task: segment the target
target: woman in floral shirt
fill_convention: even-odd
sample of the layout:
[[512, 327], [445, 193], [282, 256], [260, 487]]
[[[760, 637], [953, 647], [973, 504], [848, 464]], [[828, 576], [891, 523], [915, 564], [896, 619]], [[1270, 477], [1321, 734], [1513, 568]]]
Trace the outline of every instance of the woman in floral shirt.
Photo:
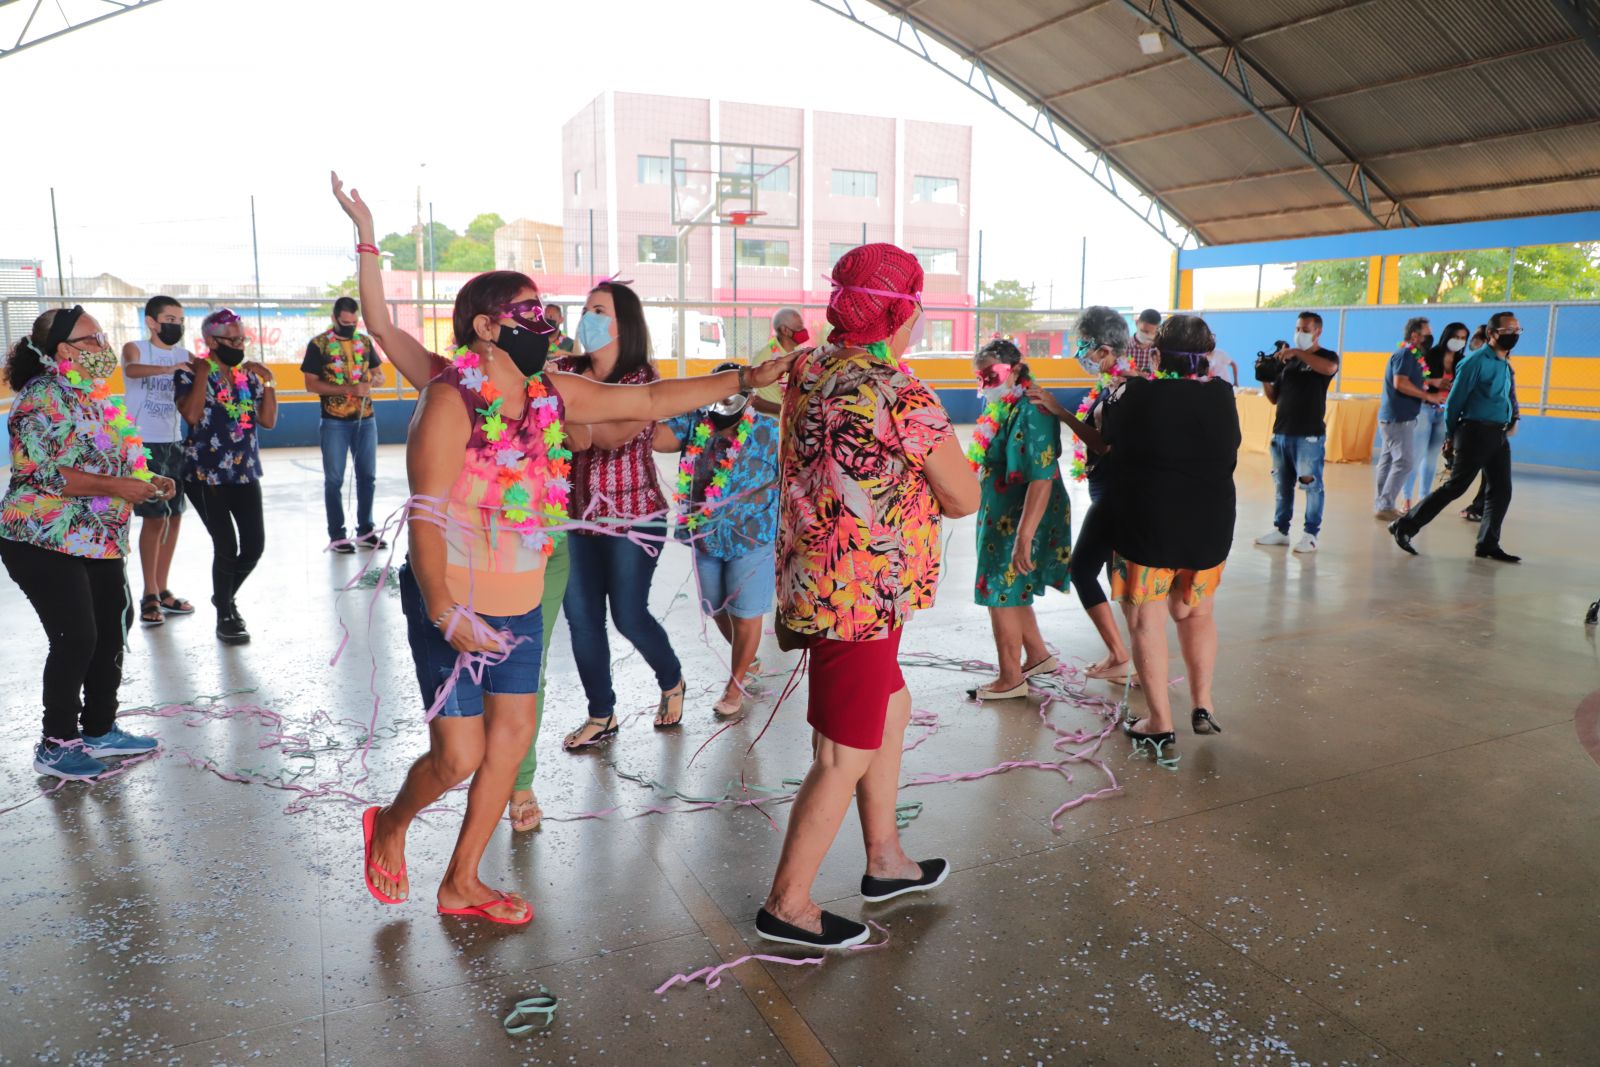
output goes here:
[[16, 394], [7, 423], [12, 450], [10, 485], [0, 506], [0, 560], [36, 610], [50, 643], [43, 674], [43, 736], [35, 750], [35, 770], [63, 779], [92, 779], [108, 769], [101, 757], [141, 754], [157, 748], [156, 740], [124, 733], [115, 723], [121, 677], [124, 634], [133, 617], [125, 573], [131, 505], [175, 496], [173, 481], [147, 472], [144, 447], [123, 406], [110, 397], [104, 380], [116, 369], [117, 359], [96, 322], [79, 307], [47, 311], [9, 352], [6, 377]]
[[938, 579], [940, 517], [971, 514], [981, 495], [940, 402], [900, 358], [920, 332], [922, 270], [913, 256], [892, 244], [871, 244], [850, 251], [836, 263], [827, 318], [833, 327], [828, 344], [799, 358], [790, 374], [783, 405], [780, 453], [780, 510], [776, 565], [780, 637], [786, 646], [804, 645], [810, 664], [808, 721], [815, 729], [815, 760], [796, 797], [773, 887], [757, 918], [757, 931], [767, 940], [836, 948], [865, 941], [866, 926], [822, 910], [810, 899], [813, 881], [853, 798], [858, 800], [867, 858], [862, 894], [870, 902], [933, 887], [949, 873], [946, 860], [914, 862], [901, 849], [895, 815], [903, 735], [910, 718], [910, 697], [897, 663], [902, 627], [915, 611], [931, 606]]
[[218, 613], [217, 638], [228, 645], [246, 644], [251, 638], [234, 600], [240, 587], [254, 569], [264, 549], [265, 535], [257, 427], [270, 429], [276, 424], [277, 406], [273, 374], [262, 362], [245, 362], [245, 340], [241, 318], [229, 309], [218, 309], [203, 320], [202, 333], [210, 352], [195, 365], [207, 369], [203, 388], [196, 388], [196, 375], [187, 369], [176, 372], [174, 393], [180, 413], [190, 427], [186, 445], [185, 492], [213, 540], [212, 601]]

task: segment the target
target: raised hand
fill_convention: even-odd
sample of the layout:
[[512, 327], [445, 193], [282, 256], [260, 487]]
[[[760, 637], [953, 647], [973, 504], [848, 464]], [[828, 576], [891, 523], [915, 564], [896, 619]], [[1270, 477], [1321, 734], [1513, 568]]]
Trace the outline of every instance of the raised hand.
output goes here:
[[770, 385], [780, 380], [797, 358], [815, 350], [811, 347], [797, 349], [792, 353], [766, 361], [751, 370], [747, 376], [748, 383], [758, 388]]
[[346, 194], [342, 180], [335, 172], [330, 171], [331, 185], [334, 196], [346, 214], [356, 224], [362, 242], [370, 242], [373, 235], [373, 220], [371, 210], [364, 202], [358, 190], [353, 187]]

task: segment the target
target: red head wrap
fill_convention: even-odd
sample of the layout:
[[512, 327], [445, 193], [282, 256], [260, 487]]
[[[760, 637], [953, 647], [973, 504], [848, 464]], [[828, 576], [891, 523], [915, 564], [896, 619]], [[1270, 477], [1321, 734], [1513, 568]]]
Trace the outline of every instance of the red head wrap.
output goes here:
[[828, 338], [832, 344], [861, 346], [888, 338], [915, 314], [920, 305], [923, 270], [913, 255], [890, 243], [875, 243], [857, 247], [840, 258], [831, 275], [833, 290], [827, 310], [827, 318], [834, 328]]

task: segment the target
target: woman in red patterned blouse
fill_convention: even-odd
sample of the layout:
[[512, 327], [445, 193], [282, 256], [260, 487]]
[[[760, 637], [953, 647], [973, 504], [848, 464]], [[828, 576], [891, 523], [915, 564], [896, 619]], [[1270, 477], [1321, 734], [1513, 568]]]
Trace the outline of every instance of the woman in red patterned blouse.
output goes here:
[[[666, 532], [667, 503], [659, 485], [653, 449], [654, 422], [611, 423], [571, 427], [573, 460], [570, 512], [575, 518], [616, 528], [611, 534], [576, 532], [570, 539], [571, 573], [564, 603], [576, 662], [587, 698], [589, 719], [565, 738], [565, 749], [575, 751], [608, 741], [618, 732], [607, 625], [607, 610], [618, 632], [635, 646], [655, 674], [662, 693], [653, 725], [661, 729], [680, 725], [685, 687], [681, 666], [665, 630], [648, 609], [649, 592]], [[651, 363], [649, 337], [640, 299], [626, 284], [606, 280], [589, 294], [576, 334], [585, 354], [560, 360], [556, 367], [597, 381], [616, 384], [644, 384], [660, 377]], [[631, 531], [649, 538], [649, 547], [621, 534]]]

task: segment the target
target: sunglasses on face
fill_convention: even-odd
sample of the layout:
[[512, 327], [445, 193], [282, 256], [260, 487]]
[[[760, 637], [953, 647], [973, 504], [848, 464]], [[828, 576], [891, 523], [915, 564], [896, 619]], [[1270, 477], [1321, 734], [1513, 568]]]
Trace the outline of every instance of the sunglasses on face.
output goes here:
[[546, 310], [539, 300], [535, 299], [506, 305], [498, 311], [502, 317], [510, 318], [524, 328], [540, 333], [554, 332], [555, 326], [546, 320]]

